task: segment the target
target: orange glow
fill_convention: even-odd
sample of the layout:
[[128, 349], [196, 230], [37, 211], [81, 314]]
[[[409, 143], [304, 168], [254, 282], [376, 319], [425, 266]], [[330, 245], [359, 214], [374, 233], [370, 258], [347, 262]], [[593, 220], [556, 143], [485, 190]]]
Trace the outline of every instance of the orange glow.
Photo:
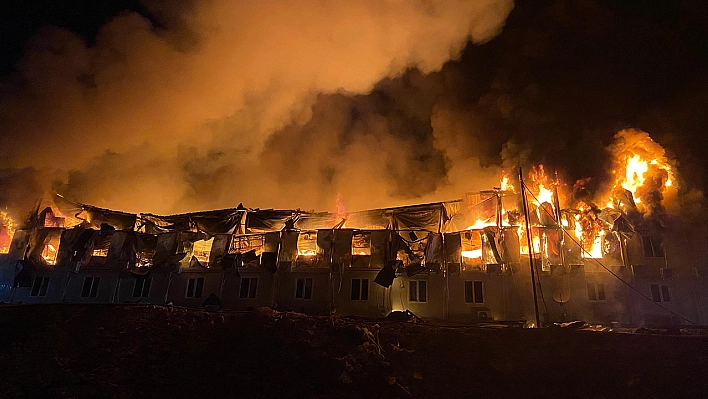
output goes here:
[[9, 252], [10, 246], [12, 242], [16, 228], [16, 223], [9, 216], [6, 212], [0, 211], [0, 254], [5, 254]]
[[101, 257], [106, 257], [108, 253], [108, 249], [104, 248], [97, 248], [92, 251], [92, 256]]
[[502, 171], [502, 177], [500, 183], [500, 187], [502, 191], [510, 191], [515, 192], [515, 188], [511, 183], [509, 178], [506, 173], [506, 172]]
[[550, 188], [555, 182], [551, 181], [546, 175], [543, 164], [533, 167], [530, 175], [532, 183], [530, 189], [536, 198], [532, 198], [532, 203], [540, 207], [544, 203], [548, 203], [554, 206], [553, 192]]
[[348, 215], [345, 206], [343, 205], [341, 193], [338, 192], [336, 196], [335, 205], [336, 212], [335, 213], [335, 226], [338, 226], [340, 228], [346, 228], [346, 222]]
[[674, 186], [675, 178], [675, 173], [665, 154], [664, 148], [653, 140], [646, 132], [632, 129], [626, 129], [619, 132], [616, 136], [616, 143], [612, 148], [614, 162], [613, 173], [615, 180], [608, 200], [601, 201], [614, 209], [616, 203], [626, 205], [618, 191], [626, 190], [631, 193], [634, 203], [641, 212], [650, 211], [652, 207], [661, 206], [667, 194], [675, 194], [676, 190]]
[[485, 220], [476, 220], [474, 224], [467, 227], [465, 230], [479, 230], [485, 228], [485, 227], [496, 226], [495, 220], [492, 218]]
[[58, 250], [55, 246], [51, 244], [50, 244], [45, 245], [45, 246], [41, 256], [49, 265], [55, 265], [57, 260]]
[[204, 266], [208, 265], [211, 249], [214, 239], [212, 238], [208, 240], [199, 240], [194, 242], [192, 251], [192, 255]]
[[461, 251], [462, 256], [463, 258], [474, 259], [481, 258], [482, 256], [482, 249], [477, 249], [473, 250]]
[[317, 232], [301, 232], [298, 237], [297, 247], [298, 251], [298, 256], [310, 257], [316, 255], [317, 247]]

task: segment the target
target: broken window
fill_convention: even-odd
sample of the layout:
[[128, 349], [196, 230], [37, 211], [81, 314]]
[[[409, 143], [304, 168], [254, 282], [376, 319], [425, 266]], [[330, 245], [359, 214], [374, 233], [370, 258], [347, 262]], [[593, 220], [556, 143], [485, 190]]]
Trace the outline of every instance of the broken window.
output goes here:
[[257, 297], [258, 278], [250, 277], [252, 278], [242, 278], [240, 285], [239, 298], [246, 298], [253, 299]]
[[99, 234], [95, 239], [92, 250], [91, 257], [106, 257], [110, 248], [112, 234], [102, 235]]
[[86, 277], [83, 286], [82, 290], [81, 297], [97, 297], [97, 294], [100, 281], [100, 277]]
[[214, 239], [212, 238], [208, 240], [199, 240], [194, 242], [192, 250], [192, 256], [196, 258], [202, 266], [206, 267], [208, 265], [211, 249]]
[[651, 288], [652, 300], [655, 302], [670, 302], [671, 300], [669, 291], [669, 287], [665, 285], [651, 284]]
[[299, 234], [297, 243], [298, 257], [311, 257], [317, 254], [317, 234], [316, 230], [311, 232], [302, 232]]
[[201, 298], [202, 296], [204, 281], [203, 276], [198, 278], [190, 278], [188, 281], [186, 296], [188, 298]]
[[427, 302], [427, 281], [423, 280], [410, 280], [409, 283], [409, 301], [414, 302]]
[[233, 237], [229, 251], [230, 254], [234, 254], [245, 253], [251, 251], [255, 251], [256, 255], [260, 255], [263, 251], [265, 244], [265, 235], [259, 234], [257, 235], [249, 235], [235, 236]]
[[591, 282], [587, 284], [587, 289], [588, 299], [591, 301], [602, 301], [606, 299], [604, 285], [603, 283], [597, 283]]
[[43, 277], [37, 276], [34, 280], [30, 294], [30, 296], [46, 296], [48, 286], [50, 278], [48, 277]]
[[655, 257], [662, 258], [664, 257], [664, 253], [662, 240], [660, 236], [650, 235], [642, 236], [642, 240], [644, 248], [645, 257]]
[[361, 232], [353, 235], [352, 242], [352, 255], [371, 255], [371, 232]]
[[148, 298], [151, 284], [151, 277], [145, 278], [136, 278], [133, 293], [133, 298]]
[[465, 303], [484, 303], [483, 290], [483, 282], [478, 280], [474, 281], [465, 281]]
[[483, 252], [482, 247], [482, 238], [479, 231], [466, 231], [461, 233], [461, 244], [462, 252], [461, 250], [462, 262], [462, 271], [477, 270], [482, 270], [482, 256]]
[[312, 299], [313, 278], [300, 278], [296, 280], [296, 284], [295, 299]]
[[359, 300], [364, 301], [368, 301], [369, 291], [369, 279], [352, 279], [351, 284], [350, 299], [358, 301]]
[[61, 235], [59, 234], [50, 234], [45, 242], [43, 250], [41, 255], [42, 257], [48, 265], [55, 265], [57, 260], [59, 245], [60, 245]]

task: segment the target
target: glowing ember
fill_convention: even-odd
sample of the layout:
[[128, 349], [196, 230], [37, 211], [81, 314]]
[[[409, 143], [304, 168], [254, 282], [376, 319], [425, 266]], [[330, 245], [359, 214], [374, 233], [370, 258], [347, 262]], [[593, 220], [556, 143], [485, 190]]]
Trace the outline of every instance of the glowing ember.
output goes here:
[[0, 254], [4, 254], [9, 252], [10, 247], [16, 228], [16, 224], [9, 216], [6, 212], [0, 211]]

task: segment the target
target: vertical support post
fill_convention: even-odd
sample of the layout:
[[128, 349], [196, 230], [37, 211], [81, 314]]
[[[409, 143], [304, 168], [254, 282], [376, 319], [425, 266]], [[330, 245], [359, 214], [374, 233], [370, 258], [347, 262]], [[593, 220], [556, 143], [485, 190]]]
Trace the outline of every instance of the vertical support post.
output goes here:
[[526, 227], [527, 243], [529, 251], [529, 262], [531, 274], [533, 297], [536, 326], [540, 328], [540, 322], [536, 286], [536, 276], [533, 258], [534, 258], [532, 240], [531, 235], [531, 231], [529, 223], [529, 215], [526, 194], [526, 187], [523, 178], [522, 168], [519, 166], [519, 175], [524, 213], [525, 223]]

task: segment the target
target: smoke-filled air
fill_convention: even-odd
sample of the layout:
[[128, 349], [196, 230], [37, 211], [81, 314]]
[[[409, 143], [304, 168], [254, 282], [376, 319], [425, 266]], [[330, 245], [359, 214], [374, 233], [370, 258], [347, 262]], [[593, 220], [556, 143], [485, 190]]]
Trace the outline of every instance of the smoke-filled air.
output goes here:
[[[683, 180], [675, 157], [661, 146], [662, 139], [680, 151], [685, 147], [669, 133], [677, 129], [655, 111], [656, 104], [638, 102], [639, 95], [653, 94], [669, 109], [692, 98], [677, 99], [648, 79], [671, 83], [657, 68], [667, 63], [661, 56], [631, 64], [624, 61], [639, 41], [636, 26], [621, 20], [619, 11], [599, 2], [518, 2], [510, 0], [374, 0], [343, 2], [309, 1], [145, 1], [147, 14], [127, 11], [111, 18], [91, 41], [64, 28], [46, 27], [32, 39], [11, 75], [0, 85], [0, 207], [19, 221], [44, 197], [55, 192], [82, 203], [129, 212], [176, 213], [238, 206], [333, 211], [337, 205], [351, 210], [455, 199], [469, 192], [499, 186], [502, 175], [515, 179], [517, 166], [543, 165], [568, 206], [634, 207], [644, 214], [666, 213], [665, 198], [683, 197], [700, 202], [703, 196]], [[591, 47], [612, 53], [614, 58], [593, 61]], [[688, 151], [683, 165], [688, 176], [697, 176]], [[622, 199], [625, 192], [633, 193], [634, 205]], [[669, 39], [653, 42], [676, 48]], [[650, 33], [662, 38], [660, 25]], [[574, 60], [574, 50], [588, 59]], [[650, 131], [658, 125], [669, 130]], [[593, 28], [599, 20], [605, 28]], [[628, 181], [646, 175], [641, 182]]]
[[333, 208], [338, 191], [355, 206], [380, 205], [435, 190], [439, 184], [431, 180], [446, 175], [443, 164], [420, 159], [440, 150], [430, 136], [422, 147], [404, 134], [405, 127], [393, 133], [386, 118], [362, 110], [359, 116], [343, 114], [336, 104], [368, 93], [384, 78], [396, 78], [412, 67], [425, 74], [439, 70], [446, 61], [458, 58], [469, 40], [482, 44], [499, 33], [513, 5], [512, 0], [456, 1], [373, 1], [348, 2], [278, 1], [240, 2], [214, 1], [185, 4], [176, 11], [173, 4], [151, 4], [155, 12], [167, 13], [167, 26], [157, 28], [136, 12], [118, 15], [101, 28], [94, 45], [88, 46], [80, 37], [65, 29], [47, 28], [34, 38], [21, 61], [20, 72], [5, 84], [0, 113], [2, 176], [4, 207], [31, 207], [36, 195], [51, 189], [78, 201], [125, 211], [169, 213], [245, 204], [262, 207]]

